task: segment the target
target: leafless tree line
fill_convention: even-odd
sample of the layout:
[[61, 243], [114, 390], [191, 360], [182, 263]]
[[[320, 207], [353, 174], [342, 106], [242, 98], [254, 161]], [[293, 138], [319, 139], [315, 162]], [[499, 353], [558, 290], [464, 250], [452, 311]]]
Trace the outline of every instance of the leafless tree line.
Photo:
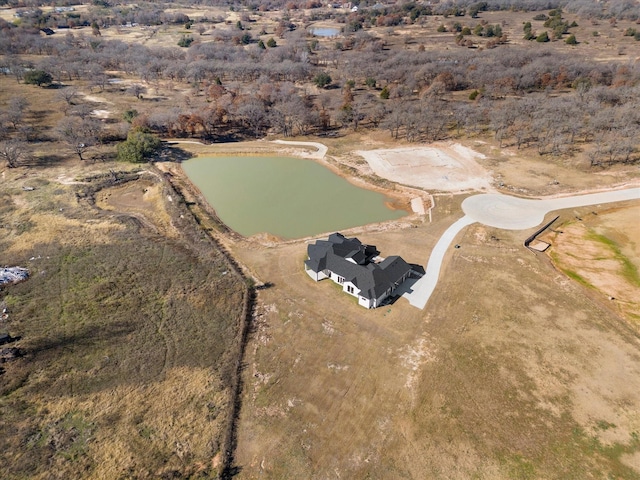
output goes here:
[[[255, 45], [237, 46], [229, 35], [221, 35], [206, 43], [195, 42], [189, 49], [152, 47], [72, 34], [44, 38], [37, 31], [0, 26], [0, 51], [7, 52], [0, 60], [0, 71], [21, 81], [25, 71], [36, 68], [50, 73], [58, 84], [82, 79], [96, 90], [121, 88], [111, 83], [107, 71], [120, 71], [141, 81], [121, 91], [141, 99], [146, 87], [159, 82], [189, 84], [192, 92], [181, 105], [170, 108], [147, 108], [133, 123], [166, 136], [194, 136], [210, 141], [246, 136], [255, 138], [270, 132], [288, 135], [318, 133], [334, 128], [377, 128], [388, 132], [394, 138], [412, 141], [433, 141], [460, 135], [493, 134], [500, 143], [518, 148], [535, 147], [541, 155], [569, 155], [590, 145], [589, 157], [593, 165], [637, 161], [640, 66], [632, 64], [603, 63], [558, 53], [542, 45], [531, 48], [506, 47], [483, 51], [463, 49], [429, 52], [384, 49], [384, 41], [360, 30], [346, 38], [340, 49], [318, 46], [299, 29], [282, 32], [287, 41], [277, 48], [261, 49]], [[92, 107], [78, 100], [75, 89], [66, 86], [57, 94], [67, 118], [54, 132], [80, 157], [104, 136], [98, 121], [92, 118]], [[23, 121], [28, 108], [17, 99], [3, 108], [0, 126], [13, 140], [29, 141], [29, 124]], [[325, 70], [333, 80], [329, 88], [320, 90], [310, 87], [314, 75]], [[473, 101], [460, 96], [461, 91], [473, 91]], [[33, 62], [30, 55], [45, 56]]]

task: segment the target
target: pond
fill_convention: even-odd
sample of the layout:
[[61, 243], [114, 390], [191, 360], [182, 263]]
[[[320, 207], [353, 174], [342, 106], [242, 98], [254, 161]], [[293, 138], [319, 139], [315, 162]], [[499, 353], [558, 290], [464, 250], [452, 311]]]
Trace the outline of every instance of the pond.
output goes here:
[[223, 222], [235, 231], [245, 236], [266, 232], [285, 239], [300, 238], [399, 218], [406, 215], [407, 211], [390, 208], [392, 200], [379, 193], [357, 187], [325, 167], [311, 160], [282, 157], [216, 157], [192, 158], [182, 164], [185, 173], [203, 194]]
[[336, 36], [341, 33], [341, 28], [331, 27], [313, 27], [309, 29], [313, 35], [321, 37], [332, 37]]

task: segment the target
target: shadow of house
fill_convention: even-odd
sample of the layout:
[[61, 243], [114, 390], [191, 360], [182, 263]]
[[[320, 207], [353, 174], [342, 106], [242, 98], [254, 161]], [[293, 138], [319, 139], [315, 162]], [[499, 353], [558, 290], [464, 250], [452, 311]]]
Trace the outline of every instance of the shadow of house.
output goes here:
[[382, 304], [411, 276], [422, 276], [425, 270], [420, 267], [415, 269], [399, 256], [391, 256], [379, 262], [373, 261], [379, 253], [375, 246], [362, 244], [358, 238], [348, 238], [338, 232], [329, 236], [328, 240], [319, 240], [314, 244], [308, 246], [308, 258], [305, 262], [305, 270], [310, 277], [316, 281], [328, 278], [341, 285], [344, 292], [358, 298], [358, 303], [365, 308], [376, 308]]

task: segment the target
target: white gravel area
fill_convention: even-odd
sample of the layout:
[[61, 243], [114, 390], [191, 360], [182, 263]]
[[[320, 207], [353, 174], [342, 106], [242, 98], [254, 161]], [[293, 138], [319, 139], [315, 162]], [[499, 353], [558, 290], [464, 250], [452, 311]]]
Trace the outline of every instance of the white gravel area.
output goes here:
[[380, 177], [403, 184], [433, 190], [454, 192], [471, 191], [490, 191], [492, 180], [491, 174], [475, 160], [485, 158], [482, 154], [460, 144], [439, 142], [425, 146], [421, 146], [363, 151], [355, 152], [364, 158], [375, 173]]

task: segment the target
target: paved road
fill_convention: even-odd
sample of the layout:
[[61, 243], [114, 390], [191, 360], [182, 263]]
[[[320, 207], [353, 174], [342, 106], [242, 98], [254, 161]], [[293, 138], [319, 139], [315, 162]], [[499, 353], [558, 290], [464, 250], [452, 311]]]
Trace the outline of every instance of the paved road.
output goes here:
[[538, 200], [524, 199], [498, 194], [482, 194], [469, 197], [463, 201], [462, 208], [465, 214], [485, 225], [508, 230], [521, 230], [531, 228], [541, 224], [546, 214], [552, 211], [557, 210], [629, 200], [640, 199], [640, 188], [630, 188], [632, 189], [619, 190], [559, 198], [551, 198]]
[[401, 291], [403, 297], [408, 299], [411, 305], [421, 309], [425, 307], [436, 286], [444, 257], [455, 237], [466, 226], [476, 222], [493, 227], [510, 230], [521, 230], [536, 227], [542, 223], [546, 214], [552, 211], [629, 200], [640, 200], [640, 188], [626, 189], [560, 198], [552, 198], [536, 200], [524, 199], [498, 194], [482, 194], [469, 197], [463, 201], [462, 206], [465, 215], [448, 228], [441, 237], [432, 251], [429, 259], [424, 277], [416, 281], [405, 282]]

